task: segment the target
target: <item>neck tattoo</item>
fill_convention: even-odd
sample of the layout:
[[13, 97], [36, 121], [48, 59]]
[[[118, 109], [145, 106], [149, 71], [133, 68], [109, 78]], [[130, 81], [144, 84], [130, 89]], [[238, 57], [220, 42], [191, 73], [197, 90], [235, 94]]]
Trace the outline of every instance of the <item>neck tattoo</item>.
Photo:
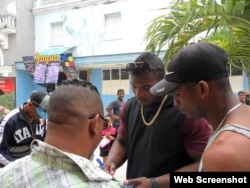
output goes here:
[[231, 112], [232, 112], [242, 105], [242, 103], [238, 103], [238, 104], [234, 106], [230, 109], [229, 109], [225, 115], [224, 116], [218, 127], [216, 129], [213, 134], [215, 134], [219, 131], [223, 124], [225, 120]]
[[143, 106], [141, 108], [141, 115], [143, 122], [146, 126], [151, 126], [154, 122], [158, 116], [163, 106], [163, 105], [165, 102], [168, 96], [167, 94], [163, 99], [159, 107], [158, 108], [156, 113], [150, 122], [146, 122], [145, 117], [144, 119]]

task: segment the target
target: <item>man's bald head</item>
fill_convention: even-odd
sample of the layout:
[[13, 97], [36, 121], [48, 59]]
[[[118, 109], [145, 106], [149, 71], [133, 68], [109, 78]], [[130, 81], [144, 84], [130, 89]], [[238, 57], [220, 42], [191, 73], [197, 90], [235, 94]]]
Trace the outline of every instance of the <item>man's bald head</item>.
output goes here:
[[82, 156], [87, 158], [90, 157], [93, 152], [98, 145], [102, 137], [102, 132], [104, 124], [103, 113], [103, 106], [102, 101], [98, 92], [95, 86], [87, 82], [75, 80], [71, 81], [68, 80], [54, 90], [50, 97], [48, 111], [48, 124], [46, 137], [45, 142], [55, 147], [67, 152]]
[[51, 94], [51, 98], [49, 104], [48, 113], [50, 114], [48, 120], [57, 123], [67, 123], [72, 118], [80, 117], [82, 118], [86, 118], [93, 114], [98, 113], [103, 114], [103, 105], [100, 97], [96, 87], [91, 84], [87, 82], [81, 81], [66, 81], [61, 85]]

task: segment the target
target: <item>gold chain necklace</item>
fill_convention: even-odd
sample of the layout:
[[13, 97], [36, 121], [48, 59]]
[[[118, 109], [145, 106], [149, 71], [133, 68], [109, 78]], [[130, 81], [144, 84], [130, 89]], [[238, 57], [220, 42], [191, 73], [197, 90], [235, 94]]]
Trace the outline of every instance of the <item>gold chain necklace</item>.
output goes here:
[[141, 108], [141, 115], [143, 122], [146, 126], [151, 126], [154, 122], [158, 116], [162, 108], [164, 103], [166, 100], [168, 96], [167, 94], [163, 99], [159, 107], [158, 108], [157, 112], [156, 113], [150, 122], [146, 122], [145, 117], [144, 119], [143, 106]]

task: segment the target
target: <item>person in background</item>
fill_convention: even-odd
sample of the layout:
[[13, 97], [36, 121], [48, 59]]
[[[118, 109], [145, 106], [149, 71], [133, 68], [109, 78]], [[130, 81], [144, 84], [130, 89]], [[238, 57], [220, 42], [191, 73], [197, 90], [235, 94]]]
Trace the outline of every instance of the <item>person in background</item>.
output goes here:
[[249, 105], [250, 105], [250, 99], [248, 91], [246, 94], [246, 104]]
[[117, 135], [117, 129], [112, 126], [113, 122], [113, 120], [112, 115], [108, 114], [104, 117], [105, 121], [105, 126], [102, 132], [103, 139], [102, 140], [99, 147], [100, 151], [100, 156], [102, 157], [104, 164], [105, 162], [107, 157], [110, 149]]
[[168, 188], [170, 185], [170, 172], [177, 171], [198, 171], [198, 165], [202, 154], [208, 139], [211, 134], [210, 126], [206, 120], [202, 118], [194, 121], [190, 120], [175, 107], [173, 105], [173, 98], [170, 94], [158, 97], [153, 96], [150, 92], [150, 88], [164, 77], [165, 70], [162, 60], [153, 53], [149, 52], [144, 52], [132, 63], [128, 63], [125, 68], [130, 75], [130, 82], [135, 96], [127, 100], [122, 109], [121, 116], [121, 122], [117, 137], [112, 146], [107, 158], [105, 165], [106, 169], [113, 175], [118, 168], [127, 160], [127, 168], [125, 185], [132, 185], [143, 188], [160, 187]]
[[3, 90], [0, 89], [0, 95], [4, 95], [5, 94]]
[[117, 99], [114, 100], [110, 102], [106, 108], [106, 111], [110, 114], [111, 114], [114, 121], [113, 122], [113, 127], [117, 129], [118, 130], [120, 123], [120, 112], [122, 107], [124, 103], [124, 97], [125, 93], [124, 89], [118, 89], [117, 92]]
[[0, 106], [0, 111], [3, 115], [3, 116], [7, 115], [10, 111], [9, 109], [4, 106]]
[[216, 45], [209, 43], [201, 42], [188, 45], [183, 48], [174, 55], [170, 61], [165, 78], [150, 89], [151, 93], [157, 96], [165, 95], [167, 93], [172, 93], [174, 97], [174, 104], [182, 112], [186, 114], [188, 118], [196, 119], [202, 117], [206, 118], [211, 124], [214, 131], [208, 142], [200, 164], [199, 171], [222, 172], [237, 172], [250, 171], [250, 123], [249, 119], [250, 113], [250, 107], [242, 104], [235, 96], [230, 85], [228, 69], [228, 56], [225, 50]]
[[[0, 121], [0, 125], [2, 120], [10, 111], [10, 110], [4, 106], [0, 106], [0, 115], [1, 113], [0, 118], [1, 116]], [[0, 137], [2, 137], [2, 133], [0, 130]]]
[[0, 133], [2, 133], [1, 137], [0, 152], [0, 165], [4, 166], [17, 159], [25, 156], [30, 154], [30, 144], [34, 139], [38, 139], [43, 141], [46, 135], [46, 123], [48, 102], [50, 97], [46, 92], [42, 91], [34, 91], [30, 96], [28, 102], [23, 103], [21, 106], [11, 111], [5, 116], [1, 122], [0, 127]]
[[103, 105], [99, 93], [93, 84], [79, 80], [66, 80], [54, 90], [50, 97], [48, 108], [48, 121], [47, 134], [44, 142], [37, 139], [31, 143], [32, 153], [27, 156], [17, 160], [3, 168], [0, 172], [0, 187], [10, 187], [14, 188], [27, 187], [65, 188], [86, 187], [116, 188], [121, 187], [119, 182], [112, 180], [112, 176], [98, 166], [93, 164], [89, 159], [101, 140], [104, 123], [103, 112]]
[[246, 104], [246, 92], [244, 91], [239, 91], [238, 94], [238, 98], [241, 103]]

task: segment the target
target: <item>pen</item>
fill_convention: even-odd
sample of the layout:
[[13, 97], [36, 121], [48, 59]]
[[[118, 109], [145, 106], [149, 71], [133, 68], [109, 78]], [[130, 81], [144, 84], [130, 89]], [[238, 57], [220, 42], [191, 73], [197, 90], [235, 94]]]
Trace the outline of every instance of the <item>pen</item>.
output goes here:
[[96, 160], [100, 166], [100, 167], [104, 168], [104, 164], [100, 158], [97, 158]]
[[[102, 169], [109, 174], [110, 174], [108, 170], [104, 167], [104, 164], [101, 159], [97, 158], [96, 160]], [[119, 180], [118, 180], [114, 177], [112, 175], [112, 179], [119, 182]]]
[[[96, 160], [102, 169], [109, 174], [109, 172], [104, 166], [104, 164], [101, 159], [97, 158]], [[119, 182], [121, 187], [124, 188], [134, 188], [134, 185], [130, 185], [128, 186], [121, 184], [121, 182], [117, 179], [114, 177], [112, 177], [113, 180]]]

